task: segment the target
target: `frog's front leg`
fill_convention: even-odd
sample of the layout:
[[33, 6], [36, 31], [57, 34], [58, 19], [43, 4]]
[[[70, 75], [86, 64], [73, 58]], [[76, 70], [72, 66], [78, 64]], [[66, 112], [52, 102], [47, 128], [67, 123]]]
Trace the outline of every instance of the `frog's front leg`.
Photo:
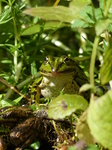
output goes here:
[[39, 104], [40, 94], [41, 96], [41, 90], [39, 86], [40, 83], [42, 79], [42, 77], [41, 77], [37, 79], [29, 86], [29, 93], [31, 100], [32, 104], [33, 103]]
[[34, 101], [38, 106], [39, 102], [41, 93], [40, 87], [39, 89], [39, 86], [37, 86], [35, 95], [34, 100]]

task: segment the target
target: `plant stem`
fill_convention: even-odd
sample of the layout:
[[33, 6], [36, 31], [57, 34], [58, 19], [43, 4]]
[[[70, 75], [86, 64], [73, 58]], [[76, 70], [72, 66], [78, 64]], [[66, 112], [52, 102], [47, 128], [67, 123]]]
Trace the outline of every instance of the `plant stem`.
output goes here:
[[53, 6], [57, 6], [60, 1], [61, 0], [56, 0], [56, 1]]
[[[97, 36], [96, 35], [94, 42], [92, 54], [91, 58], [90, 67], [90, 83], [92, 86], [93, 88], [94, 86], [94, 74], [95, 62], [97, 50], [98, 45], [99, 41], [100, 38]], [[91, 89], [91, 93], [93, 93], [93, 89]]]
[[[14, 64], [15, 78], [15, 83], [13, 85], [14, 88], [19, 79], [21, 71], [23, 64], [23, 57], [21, 57], [21, 59], [19, 63], [18, 62], [18, 50], [17, 49], [18, 41], [21, 41], [20, 37], [18, 33], [17, 26], [17, 19], [15, 15], [15, 13], [16, 9], [13, 9], [13, 5], [14, 1], [8, 0], [9, 4], [9, 5], [11, 8], [11, 14], [13, 18], [14, 30], [15, 37], [14, 44], [15, 49], [14, 54], [14, 59], [13, 57]], [[10, 88], [6, 94], [4, 99], [8, 99], [13, 93], [13, 90]]]
[[40, 77], [40, 72], [36, 72], [38, 73], [36, 74], [35, 75], [30, 77], [19, 84], [18, 83], [17, 87], [20, 91], [25, 85], [27, 85], [36, 79]]
[[[19, 76], [18, 78], [19, 74], [17, 74], [18, 66], [18, 53], [17, 49], [15, 49], [14, 56], [14, 62], [15, 76], [15, 80], [16, 84], [17, 82], [19, 78]], [[15, 40], [15, 48], [17, 45], [18, 35], [17, 31], [16, 22], [14, 18], [13, 19], [14, 26]]]
[[2, 1], [0, 1], [0, 15], [2, 12]]
[[106, 1], [108, 2], [104, 2], [106, 3], [104, 11], [104, 16], [106, 17], [108, 13], [108, 10], [110, 6], [111, 2], [111, 0]]

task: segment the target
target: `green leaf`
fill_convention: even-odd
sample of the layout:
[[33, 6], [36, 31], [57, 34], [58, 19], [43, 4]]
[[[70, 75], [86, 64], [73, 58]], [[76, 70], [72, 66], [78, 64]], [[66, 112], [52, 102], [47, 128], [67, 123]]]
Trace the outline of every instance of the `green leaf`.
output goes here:
[[[68, 26], [68, 24], [60, 23], [61, 22], [57, 22], [53, 21], [55, 22], [46, 22], [44, 26], [44, 31], [49, 30], [56, 30], [58, 28], [65, 27], [63, 26]], [[22, 36], [26, 35], [29, 35], [34, 34], [40, 32], [40, 25], [36, 24], [38, 25], [33, 25], [23, 30], [21, 34]]]
[[101, 149], [97, 146], [99, 145], [94, 144], [90, 144], [92, 145], [87, 146], [86, 150], [99, 150]]
[[1, 21], [0, 24], [4, 24], [8, 22], [14, 18], [10, 18], [4, 21]]
[[104, 146], [105, 148], [112, 149], [112, 90], [109, 91], [104, 95], [99, 98], [98, 98], [95, 102], [92, 98], [90, 104], [88, 111], [88, 119], [87, 117], [89, 127], [91, 131], [91, 133], [97, 142]]
[[91, 3], [91, 0], [72, 0], [70, 3], [69, 7], [73, 10], [75, 15], [77, 14], [78, 16], [78, 13], [82, 10], [88, 5]]
[[16, 105], [19, 103], [24, 96], [25, 95], [21, 96], [14, 100], [13, 101], [15, 104]]
[[0, 105], [2, 106], [0, 107], [10, 106], [14, 106], [16, 104], [11, 100], [1, 100]]
[[[66, 149], [69, 150], [84, 150], [82, 149], [87, 150], [100, 150], [96, 144], [92, 144], [88, 146], [87, 145], [85, 149], [85, 145], [82, 143], [85, 141], [79, 141], [73, 146], [71, 146]], [[78, 145], [78, 146], [77, 147], [77, 145]]]
[[70, 23], [77, 18], [79, 12], [83, 9], [89, 4], [90, 4], [90, 0], [78, 0], [80, 1], [73, 0], [70, 4], [70, 6], [69, 7], [61, 6], [61, 5], [50, 7], [41, 7], [31, 8], [24, 11], [23, 12], [23, 13], [33, 16], [37, 16], [35, 17], [41, 18], [47, 20], [52, 20]]
[[[94, 26], [95, 22], [93, 15], [92, 7], [90, 6], [86, 6], [80, 13], [78, 19], [76, 19], [72, 25], [72, 28], [82, 27], [83, 28], [90, 27]], [[103, 16], [102, 17], [102, 12], [100, 8], [96, 8], [98, 9], [94, 9], [95, 17], [96, 20], [98, 20], [102, 18]]]
[[76, 150], [78, 149], [74, 146], [71, 146], [66, 149], [68, 150]]
[[1, 1], [6, 3], [7, 4], [8, 4], [7, 0], [1, 0]]
[[111, 80], [112, 80], [112, 39], [111, 39], [105, 53], [104, 60], [103, 64], [100, 70], [101, 79], [101, 83], [104, 84], [105, 84]]
[[4, 24], [8, 22], [14, 18], [10, 16], [12, 15], [10, 15], [11, 13], [11, 9], [9, 8], [5, 10], [4, 9], [4, 13], [3, 11], [2, 14], [0, 16], [0, 25], [3, 24]]
[[[91, 3], [91, 0], [79, 0], [77, 1], [77, 0], [73, 0], [71, 1], [69, 6], [70, 8], [78, 10], [78, 13], [80, 10]], [[79, 10], [78, 9], [79, 9]]]
[[95, 27], [96, 35], [98, 36], [103, 32], [106, 30], [107, 30], [108, 27], [110, 23], [111, 22], [107, 19], [103, 19], [105, 20], [100, 20], [96, 23]]
[[104, 0], [100, 0], [99, 3], [100, 8], [103, 10], [104, 10]]
[[33, 143], [29, 146], [29, 147], [35, 150], [39, 149], [40, 147], [40, 143], [41, 142], [37, 141]]
[[33, 75], [37, 74], [37, 69], [35, 61], [33, 61], [31, 65], [31, 75]]
[[[0, 133], [5, 133], [3, 132], [7, 133], [11, 132], [10, 131], [9, 127], [6, 128], [5, 126], [0, 126]], [[1, 118], [0, 118], [1, 121], [3, 119]]]
[[11, 11], [11, 9], [9, 7], [8, 9], [4, 10], [4, 12], [2, 12], [1, 16], [0, 14], [0, 25], [1, 23], [1, 22], [6, 20], [9, 19]]
[[82, 96], [74, 94], [75, 95], [70, 94], [72, 95], [68, 94], [64, 94], [66, 95], [60, 95], [56, 98], [50, 102], [48, 110], [48, 115], [50, 118], [59, 119], [59, 118], [61, 119], [65, 118], [65, 117], [70, 115], [74, 112], [79, 109], [83, 111], [88, 107], [88, 103]]
[[72, 28], [86, 28], [91, 26], [83, 20], [79, 19], [76, 19], [72, 25]]
[[3, 107], [8, 106], [12, 106], [16, 105], [20, 102], [23, 97], [24, 96], [21, 96], [16, 99], [12, 101], [13, 100], [1, 100], [0, 104], [2, 108]]
[[78, 121], [76, 125], [77, 137], [78, 135], [79, 140], [84, 140], [87, 146], [89, 144], [94, 144], [95, 142], [93, 136], [92, 136], [89, 128], [87, 122], [87, 111], [85, 111], [81, 116]]
[[52, 7], [43, 7], [31, 8], [24, 11], [22, 12], [25, 14], [32, 15], [30, 16], [35, 16], [39, 18], [41, 18], [47, 20], [56, 20], [58, 21], [71, 23], [71, 21], [75, 19], [75, 15], [70, 11], [73, 11], [69, 8], [64, 6], [56, 6]]
[[90, 84], [84, 84], [84, 86], [83, 84], [79, 90], [79, 92], [84, 92], [93, 88], [94, 87]]

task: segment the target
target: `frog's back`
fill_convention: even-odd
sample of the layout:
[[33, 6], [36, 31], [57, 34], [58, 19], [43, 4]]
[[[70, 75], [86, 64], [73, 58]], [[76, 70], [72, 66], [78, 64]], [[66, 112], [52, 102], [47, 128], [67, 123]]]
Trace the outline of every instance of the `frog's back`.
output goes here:
[[80, 88], [83, 84], [85, 84], [89, 82], [88, 79], [83, 70], [78, 64], [75, 60], [74, 63], [75, 68], [74, 69], [76, 73], [75, 72], [74, 79], [77, 83]]

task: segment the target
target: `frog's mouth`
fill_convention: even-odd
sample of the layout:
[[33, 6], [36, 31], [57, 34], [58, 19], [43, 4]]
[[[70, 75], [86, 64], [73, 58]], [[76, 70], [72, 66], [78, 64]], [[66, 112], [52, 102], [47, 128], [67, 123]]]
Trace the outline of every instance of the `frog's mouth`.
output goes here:
[[61, 72], [53, 71], [51, 72], [41, 72], [42, 75], [47, 76], [52, 76], [52, 77], [64, 75], [68, 75], [73, 73], [73, 71], [69, 72], [65, 71]]

